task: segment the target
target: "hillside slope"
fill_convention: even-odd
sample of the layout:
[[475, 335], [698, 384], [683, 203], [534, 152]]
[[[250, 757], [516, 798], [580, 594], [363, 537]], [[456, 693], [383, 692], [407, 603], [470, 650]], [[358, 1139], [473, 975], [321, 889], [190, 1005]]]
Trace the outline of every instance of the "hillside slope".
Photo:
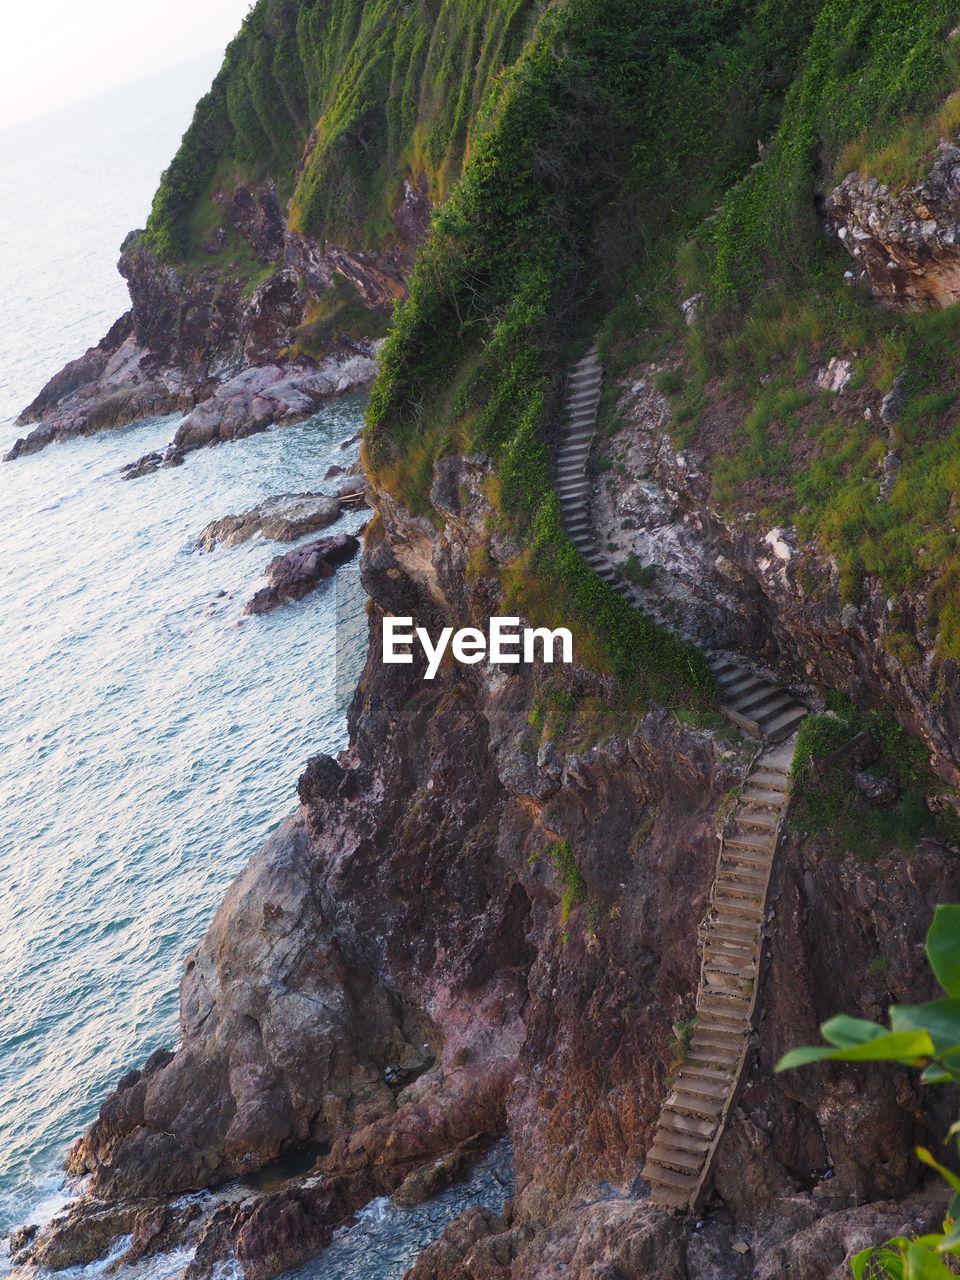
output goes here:
[[159, 187], [146, 230], [128, 236], [118, 267], [128, 282], [132, 306], [98, 345], [56, 375], [18, 420], [34, 428], [7, 454], [10, 460], [54, 441], [209, 402], [179, 433], [169, 462], [195, 447], [261, 430], [270, 422], [306, 414], [322, 399], [372, 378], [371, 342], [383, 334], [434, 206], [456, 180], [480, 118], [496, 101], [500, 79], [524, 45], [543, 0], [405, 5], [323, 0], [294, 5], [284, 0], [259, 0], [236, 37]]

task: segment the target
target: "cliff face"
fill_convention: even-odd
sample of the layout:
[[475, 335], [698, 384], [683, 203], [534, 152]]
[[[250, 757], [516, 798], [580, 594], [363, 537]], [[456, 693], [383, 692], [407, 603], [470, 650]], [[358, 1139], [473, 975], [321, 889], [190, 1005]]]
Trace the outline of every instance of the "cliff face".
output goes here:
[[[648, 606], [674, 625], [718, 648], [749, 654], [797, 683], [846, 690], [862, 705], [894, 709], [903, 724], [926, 741], [938, 773], [953, 787], [960, 779], [958, 743], [958, 663], [938, 652], [935, 637], [924, 623], [929, 614], [929, 581], [893, 598], [882, 582], [867, 578], [856, 602], [844, 598], [839, 563], [791, 525], [764, 524], [751, 513], [739, 519], [718, 508], [709, 470], [721, 445], [711, 432], [731, 417], [729, 403], [709, 409], [703, 438], [710, 449], [678, 450], [671, 436], [670, 400], [654, 386], [662, 369], [647, 366], [621, 388], [617, 432], [601, 448], [602, 457], [621, 469], [596, 483], [594, 513], [600, 540], [615, 549], [615, 559], [657, 567], [648, 591]], [[911, 660], [905, 662], [888, 641], [892, 633], [902, 634], [906, 626], [915, 642]], [[814, 388], [822, 369], [810, 370], [799, 389]], [[879, 421], [883, 396], [875, 391], [869, 398]], [[853, 411], [863, 415], [862, 392]]]
[[[747, 754], [652, 707], [627, 735], [591, 746], [531, 727], [540, 690], [534, 673], [452, 668], [428, 684], [420, 666], [383, 666], [375, 653], [381, 610], [411, 612], [422, 625], [484, 618], [496, 603], [496, 579], [464, 572], [485, 530], [484, 461], [448, 462], [433, 489], [444, 528], [413, 518], [385, 496], [365, 553], [364, 579], [374, 601], [371, 656], [351, 711], [352, 746], [340, 762], [317, 757], [300, 779], [301, 806], [237, 880], [183, 974], [180, 1048], [125, 1078], [71, 1156], [71, 1170], [91, 1172], [89, 1196], [146, 1204], [261, 1167], [287, 1148], [326, 1143], [313, 1179], [237, 1207], [204, 1229], [203, 1267], [232, 1247], [248, 1276], [265, 1277], [323, 1247], [336, 1225], [372, 1196], [422, 1184], [424, 1166], [487, 1134], [510, 1133], [519, 1181], [505, 1219], [471, 1212], [423, 1255], [412, 1274], [418, 1277], [554, 1277], [561, 1262], [578, 1277], [830, 1276], [858, 1231], [892, 1231], [931, 1209], [861, 1204], [903, 1195], [919, 1178], [908, 1154], [915, 1140], [932, 1141], [941, 1117], [908, 1077], [880, 1069], [771, 1075], [773, 1062], [839, 1006], [875, 1017], [887, 999], [918, 999], [926, 984], [919, 944], [934, 903], [960, 890], [956, 860], [934, 844], [871, 868], [849, 858], [839, 866], [808, 842], [791, 841], [781, 862], [755, 1062], [718, 1158], [716, 1206], [706, 1229], [648, 1205], [638, 1172], [693, 1001], [698, 971], [697, 931], [715, 866], [717, 809], [746, 766]], [[566, 686], [576, 699], [596, 693], [597, 678], [578, 668]], [[63, 1245], [54, 1226], [35, 1245], [39, 1261]], [[392, 1063], [409, 1070], [400, 1089], [383, 1081]]]
[[[310, 0], [293, 11], [282, 0], [259, 0], [245, 20], [159, 187], [147, 227], [126, 239], [118, 266], [130, 289], [131, 309], [98, 344], [52, 379], [17, 421], [32, 428], [8, 453], [8, 461], [62, 439], [210, 402], [207, 418], [230, 419], [222, 434], [201, 418], [175, 444], [174, 462], [198, 443], [216, 443], [313, 410], [324, 396], [372, 380], [372, 364], [349, 365], [358, 354], [366, 358], [399, 297], [432, 211], [459, 173], [477, 117], [495, 92], [497, 79], [520, 53], [541, 5], [530, 0], [397, 6], [382, 0]], [[245, 371], [279, 364], [286, 384], [278, 389], [276, 375], [234, 382]], [[336, 376], [316, 382], [317, 362], [326, 373], [337, 363]]]
[[253, 256], [256, 268], [245, 276], [218, 262], [195, 268], [165, 263], [149, 248], [142, 233], [132, 233], [124, 243], [118, 268], [128, 283], [132, 306], [98, 345], [57, 374], [18, 418], [18, 424], [39, 424], [10, 449], [8, 461], [57, 441], [196, 406], [179, 429], [172, 443], [181, 454], [199, 446], [248, 435], [278, 421], [305, 416], [328, 396], [370, 382], [374, 372], [371, 337], [350, 337], [337, 330], [335, 310], [327, 339], [312, 355], [297, 346], [299, 334], [309, 343], [310, 315], [329, 298], [336, 276], [348, 282], [367, 318], [359, 323], [366, 334], [377, 335], [395, 300], [403, 295], [405, 278], [429, 218], [430, 204], [410, 187], [397, 211], [397, 243], [379, 254], [314, 243], [289, 230], [272, 182], [252, 190], [240, 183], [228, 195], [218, 190], [212, 199], [224, 211], [224, 220]]

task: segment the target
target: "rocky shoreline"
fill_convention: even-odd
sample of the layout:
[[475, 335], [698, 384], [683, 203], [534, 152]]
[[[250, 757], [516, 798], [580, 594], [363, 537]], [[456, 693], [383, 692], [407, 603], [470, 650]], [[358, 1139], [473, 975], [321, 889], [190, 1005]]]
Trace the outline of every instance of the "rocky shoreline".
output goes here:
[[[700, 1225], [651, 1206], [638, 1173], [697, 982], [697, 929], [713, 874], [717, 816], [749, 757], [713, 732], [684, 727], [654, 706], [629, 735], [593, 746], [531, 749], [530, 718], [539, 693], [532, 672], [457, 667], [427, 685], [418, 665], [384, 667], [374, 645], [349, 713], [350, 745], [341, 756], [311, 759], [299, 782], [299, 805], [229, 890], [205, 937], [183, 965], [180, 1044], [125, 1076], [70, 1155], [69, 1173], [84, 1179], [82, 1200], [23, 1247], [16, 1260], [51, 1267], [102, 1254], [123, 1234], [140, 1250], [179, 1242], [197, 1250], [186, 1277], [197, 1280], [233, 1257], [250, 1280], [263, 1280], [325, 1248], [334, 1231], [377, 1195], [410, 1201], [461, 1175], [490, 1140], [505, 1132], [513, 1142], [518, 1190], [502, 1215], [469, 1210], [413, 1266], [415, 1280], [553, 1280], [561, 1263], [582, 1277], [829, 1277], [854, 1239], [930, 1223], [941, 1206], [901, 1196], [920, 1180], [905, 1153], [934, 1138], [945, 1120], [935, 1096], [882, 1069], [773, 1076], [772, 1063], [840, 1006], [878, 1015], [885, 999], [915, 999], [928, 982], [918, 946], [935, 900], [960, 894], [960, 872], [950, 851], [927, 841], [911, 859], [837, 866], [813, 841], [788, 837], [781, 859], [761, 1024], [750, 1077], [718, 1153], [715, 1202]], [[378, 494], [361, 565], [374, 634], [383, 611], [410, 613], [425, 625], [490, 613], [496, 582], [462, 570], [487, 529], [484, 461], [449, 459], [432, 495], [446, 517], [443, 532]], [[183, 1194], [245, 1177], [299, 1151], [319, 1152], [309, 1173], [196, 1218], [179, 1215]], [[562, 840], [574, 852], [583, 887], [571, 899], [554, 851]], [[598, 677], [574, 668], [569, 687], [575, 698], [603, 694]], [[886, 966], [881, 976], [870, 963], [883, 937]]]
[[[271, 180], [250, 187], [238, 182], [230, 193], [219, 192], [223, 234], [204, 247], [207, 263], [189, 267], [162, 261], [148, 246], [144, 231], [131, 232], [122, 246], [118, 269], [130, 288], [131, 309], [118, 319], [98, 345], [64, 367], [20, 414], [17, 425], [33, 428], [16, 440], [3, 459], [11, 462], [57, 442], [176, 412], [188, 414], [167, 450], [130, 463], [129, 476], [143, 475], [162, 465], [177, 465], [194, 449], [235, 439], [310, 415], [329, 397], [368, 387], [375, 374], [379, 341], [338, 332], [335, 313], [319, 351], [312, 348], [309, 318], [324, 307], [336, 283], [345, 282], [369, 317], [368, 333], [383, 327], [396, 300], [404, 296], [415, 250], [426, 231], [431, 211], [429, 201], [408, 183], [392, 218], [397, 232], [391, 245], [378, 252], [312, 243], [290, 227]], [[243, 269], [223, 255], [228, 228], [257, 266]]]

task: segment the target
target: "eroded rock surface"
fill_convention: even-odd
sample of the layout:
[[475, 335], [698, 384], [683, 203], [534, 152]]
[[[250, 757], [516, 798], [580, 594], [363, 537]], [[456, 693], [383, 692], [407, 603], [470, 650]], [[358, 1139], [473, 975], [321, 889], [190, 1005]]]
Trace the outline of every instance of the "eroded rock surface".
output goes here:
[[894, 194], [880, 181], [851, 173], [828, 196], [825, 206], [826, 219], [856, 263], [855, 274], [883, 304], [903, 310], [948, 307], [960, 299], [960, 149], [954, 142], [942, 142], [931, 170], [922, 182]]
[[[379, 252], [310, 241], [290, 228], [271, 181], [253, 186], [238, 183], [213, 193], [223, 218], [202, 250], [210, 262], [189, 268], [159, 260], [140, 231], [131, 232], [122, 245], [118, 269], [127, 281], [132, 305], [97, 345], [64, 367], [21, 414], [17, 424], [32, 428], [16, 441], [4, 458], [10, 461], [74, 436], [91, 434], [145, 418], [191, 410], [174, 444], [185, 452], [205, 444], [238, 438], [314, 412], [323, 399], [369, 383], [374, 373], [375, 344], [338, 337], [330, 339], [319, 361], [302, 356], [288, 364], [286, 356], [299, 330], [339, 277], [346, 279], [373, 317], [387, 315], [404, 293], [414, 253], [429, 220], [430, 204], [426, 192], [407, 183], [393, 215], [400, 238]], [[242, 271], [224, 250], [230, 235], [241, 242], [256, 264], [254, 274]], [[147, 474], [165, 460], [132, 463], [131, 474]]]

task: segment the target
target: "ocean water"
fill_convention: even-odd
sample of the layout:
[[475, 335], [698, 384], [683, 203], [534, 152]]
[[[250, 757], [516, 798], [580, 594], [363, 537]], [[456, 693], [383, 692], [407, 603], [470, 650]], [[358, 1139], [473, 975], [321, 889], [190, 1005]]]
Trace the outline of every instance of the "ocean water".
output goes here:
[[129, 304], [126, 285], [115, 269], [122, 241], [130, 230], [144, 225], [161, 172], [172, 157], [200, 96], [208, 89], [221, 59], [211, 55], [0, 133], [0, 381], [0, 446], [4, 451], [16, 436], [7, 423], [33, 398], [52, 374], [97, 342]]
[[[130, 483], [118, 480], [118, 466], [170, 440], [176, 416], [76, 441], [0, 466], [0, 1149], [0, 1234], [24, 1221], [44, 1221], [70, 1196], [59, 1169], [66, 1151], [122, 1072], [177, 1037], [177, 986], [183, 957], [200, 938], [227, 885], [296, 801], [295, 782], [308, 756], [345, 745], [344, 700], [337, 696], [333, 656], [335, 618], [353, 628], [354, 661], [363, 659], [363, 597], [355, 562], [305, 600], [260, 619], [240, 616], [277, 546], [262, 539], [200, 556], [192, 543], [206, 522], [275, 493], [321, 488], [329, 462], [349, 463], [356, 452], [339, 446], [359, 428], [363, 400], [355, 396], [332, 403], [310, 420], [196, 454], [183, 465]], [[18, 434], [11, 418], [60, 366], [99, 338], [126, 305], [125, 287], [113, 269], [118, 246], [129, 227], [142, 225], [155, 184], [216, 64], [202, 61], [0, 135], [0, 451]], [[469, 1184], [407, 1214], [377, 1203], [306, 1276], [397, 1280], [419, 1248], [469, 1202], [503, 1203], [503, 1158], [486, 1163]], [[185, 1259], [172, 1255], [140, 1269], [153, 1280], [179, 1273]], [[355, 513], [333, 529], [354, 527]], [[0, 1274], [10, 1267], [0, 1246]]]

